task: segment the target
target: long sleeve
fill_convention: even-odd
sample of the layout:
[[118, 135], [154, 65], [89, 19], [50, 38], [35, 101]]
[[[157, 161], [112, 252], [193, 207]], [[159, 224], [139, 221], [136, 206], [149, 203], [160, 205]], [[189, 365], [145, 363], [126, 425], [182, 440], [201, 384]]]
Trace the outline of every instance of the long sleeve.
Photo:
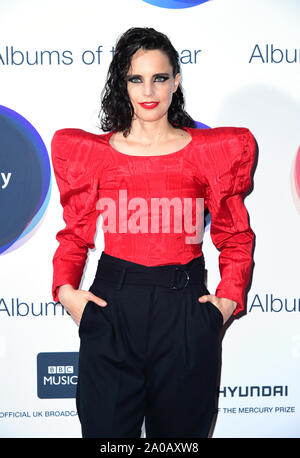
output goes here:
[[87, 258], [88, 250], [95, 248], [94, 239], [99, 213], [97, 209], [98, 191], [98, 180], [90, 153], [91, 147], [91, 141], [80, 134], [80, 129], [62, 129], [55, 132], [51, 144], [51, 157], [56, 180], [60, 194], [60, 202], [63, 208], [63, 219], [67, 225], [56, 234], [59, 245], [53, 256], [53, 275], [52, 294], [54, 301], [59, 302], [58, 293], [58, 287], [64, 284], [71, 284], [74, 288], [78, 289]]
[[211, 175], [207, 189], [207, 204], [211, 217], [211, 223], [210, 232], [213, 243], [220, 252], [219, 259], [219, 268], [221, 280], [216, 289], [215, 295], [237, 301], [237, 306], [234, 312], [234, 316], [245, 309], [245, 290], [248, 284], [253, 263], [252, 252], [255, 234], [249, 224], [247, 211], [243, 201], [244, 194], [250, 187], [252, 183], [251, 171], [254, 163], [256, 150], [256, 141], [249, 129], [245, 128], [220, 128], [219, 140], [211, 145], [211, 159], [214, 171]]

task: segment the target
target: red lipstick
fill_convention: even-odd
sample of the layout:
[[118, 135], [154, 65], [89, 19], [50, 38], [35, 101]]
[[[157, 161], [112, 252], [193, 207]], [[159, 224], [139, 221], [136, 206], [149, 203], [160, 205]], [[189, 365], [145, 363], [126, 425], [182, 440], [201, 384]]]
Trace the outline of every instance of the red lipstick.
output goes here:
[[154, 101], [150, 102], [139, 103], [143, 108], [148, 109], [152, 109], [156, 107], [159, 103], [160, 102], [152, 102]]

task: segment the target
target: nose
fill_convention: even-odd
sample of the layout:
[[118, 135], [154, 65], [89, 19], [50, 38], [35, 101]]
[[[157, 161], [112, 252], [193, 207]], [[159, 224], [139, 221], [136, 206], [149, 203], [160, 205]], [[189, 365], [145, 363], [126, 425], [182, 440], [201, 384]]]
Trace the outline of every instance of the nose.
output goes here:
[[148, 97], [154, 93], [154, 89], [153, 84], [150, 80], [149, 82], [145, 81], [143, 85], [143, 95], [146, 97]]

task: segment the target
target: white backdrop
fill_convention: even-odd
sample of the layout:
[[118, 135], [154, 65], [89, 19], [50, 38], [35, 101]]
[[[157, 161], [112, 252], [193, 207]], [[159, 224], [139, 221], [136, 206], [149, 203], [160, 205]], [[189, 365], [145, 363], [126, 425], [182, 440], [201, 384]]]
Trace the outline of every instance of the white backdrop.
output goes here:
[[[299, 386], [300, 348], [299, 249], [300, 209], [299, 123], [300, 119], [300, 2], [296, 0], [212, 0], [186, 8], [166, 8], [166, 1], [120, 0], [79, 0], [2, 0], [0, 7], [0, 104], [25, 118], [39, 134], [50, 156], [50, 142], [55, 130], [66, 127], [80, 128], [96, 133], [102, 133], [97, 127], [100, 98], [111, 56], [110, 50], [122, 32], [133, 26], [151, 26], [167, 34], [182, 57], [182, 82], [186, 98], [186, 109], [193, 118], [209, 126], [247, 126], [258, 140], [259, 152], [253, 191], [245, 200], [256, 239], [253, 277], [248, 296], [248, 314], [232, 323], [225, 333], [222, 345], [222, 373], [220, 383], [219, 411], [213, 437], [300, 437], [300, 391]], [[61, 389], [72, 390], [76, 379], [72, 359], [79, 347], [77, 327], [71, 318], [64, 314], [60, 305], [54, 308], [51, 294], [53, 254], [57, 246], [55, 235], [64, 225], [57, 186], [51, 169], [52, 181], [37, 218], [26, 235], [5, 250], [6, 242], [2, 233], [0, 296], [0, 437], [81, 437], [74, 398], [58, 397]], [[203, 245], [208, 273], [208, 287], [213, 293], [219, 281], [218, 253], [207, 230]], [[91, 250], [80, 288], [89, 289], [104, 242], [99, 218], [95, 250]], [[13, 228], [15, 207], [13, 201], [8, 215], [6, 198], [9, 186], [19, 186], [19, 181], [11, 181], [7, 187], [0, 187], [1, 215], [2, 224], [11, 218]], [[1, 143], [0, 172], [6, 172], [6, 151]], [[41, 51], [54, 51], [50, 57]]]

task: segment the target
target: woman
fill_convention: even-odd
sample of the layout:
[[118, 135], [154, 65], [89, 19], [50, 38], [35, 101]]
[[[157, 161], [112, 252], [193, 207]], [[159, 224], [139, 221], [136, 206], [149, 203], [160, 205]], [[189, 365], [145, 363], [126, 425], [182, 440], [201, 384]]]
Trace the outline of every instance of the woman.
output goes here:
[[[220, 127], [212, 129], [196, 129], [194, 121], [184, 110], [184, 100], [180, 80], [179, 56], [167, 37], [152, 28], [131, 28], [119, 38], [110, 67], [102, 101], [102, 129], [105, 133], [98, 135], [78, 129], [62, 129], [56, 132], [52, 141], [52, 161], [61, 197], [66, 227], [57, 233], [58, 247], [54, 255], [53, 298], [66, 308], [79, 326], [80, 343], [78, 384], [76, 401], [83, 437], [140, 437], [144, 417], [147, 437], [208, 437], [215, 409], [216, 386], [218, 371], [218, 342], [223, 323], [244, 309], [244, 294], [250, 275], [254, 234], [248, 223], [247, 212], [242, 200], [243, 194], [251, 185], [251, 171], [257, 146], [250, 130], [242, 127]], [[197, 232], [201, 225], [198, 218], [206, 208], [211, 212], [211, 239], [220, 252], [219, 261], [221, 280], [214, 295], [205, 287], [202, 243]], [[105, 249], [101, 254], [93, 283], [88, 291], [78, 289], [89, 249], [93, 247], [98, 215], [102, 213]], [[162, 206], [154, 206], [160, 198]], [[186, 202], [190, 205], [187, 210], [182, 204]]]

